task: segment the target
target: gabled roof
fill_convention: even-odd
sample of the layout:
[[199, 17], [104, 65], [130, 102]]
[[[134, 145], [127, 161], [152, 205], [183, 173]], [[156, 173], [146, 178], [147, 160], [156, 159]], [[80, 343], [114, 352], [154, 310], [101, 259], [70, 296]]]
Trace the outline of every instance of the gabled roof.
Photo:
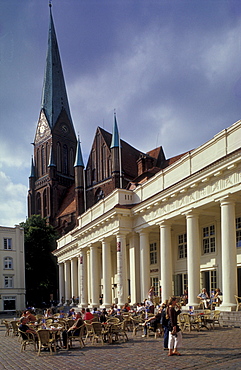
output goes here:
[[[121, 154], [122, 152], [122, 169], [125, 173], [127, 175], [133, 178], [137, 176], [137, 165], [136, 163], [141, 154], [145, 154], [144, 153], [136, 149], [126, 142], [122, 140], [120, 140], [121, 147], [122, 149]], [[108, 132], [106, 131], [102, 128], [98, 127], [97, 130], [99, 130], [101, 133], [106, 143], [106, 144], [109, 148], [111, 147], [112, 135]]]
[[43, 109], [51, 129], [53, 128], [62, 110], [64, 109], [71, 123], [72, 121], [69, 106], [63, 73], [59, 51], [51, 10], [51, 3], [50, 6], [50, 19], [48, 41], [48, 46], [46, 64], [44, 79], [43, 89], [42, 94], [42, 109]]

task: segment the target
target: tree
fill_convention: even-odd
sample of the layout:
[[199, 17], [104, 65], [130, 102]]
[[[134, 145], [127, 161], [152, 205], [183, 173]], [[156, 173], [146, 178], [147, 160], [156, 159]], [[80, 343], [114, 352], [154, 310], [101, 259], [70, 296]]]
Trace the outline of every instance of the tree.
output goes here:
[[44, 302], [49, 306], [51, 294], [55, 299], [57, 299], [57, 264], [56, 259], [51, 252], [56, 248], [57, 235], [53, 227], [47, 224], [45, 219], [38, 215], [33, 215], [24, 222], [19, 225], [24, 228], [25, 236], [25, 266], [26, 288], [26, 301], [28, 306], [31, 305], [37, 307], [42, 307]]

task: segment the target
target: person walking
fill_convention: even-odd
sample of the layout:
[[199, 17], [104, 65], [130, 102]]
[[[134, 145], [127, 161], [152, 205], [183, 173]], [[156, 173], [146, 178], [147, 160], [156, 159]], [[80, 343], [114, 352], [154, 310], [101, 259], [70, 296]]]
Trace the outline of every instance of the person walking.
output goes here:
[[168, 350], [169, 348], [168, 356], [178, 355], [179, 356], [181, 355], [179, 351], [178, 352], [178, 348], [182, 347], [182, 335], [181, 330], [178, 325], [177, 320], [178, 315], [181, 313], [180, 307], [177, 304], [178, 301], [176, 297], [172, 297], [169, 302], [168, 313], [168, 315], [170, 319], [169, 331]]

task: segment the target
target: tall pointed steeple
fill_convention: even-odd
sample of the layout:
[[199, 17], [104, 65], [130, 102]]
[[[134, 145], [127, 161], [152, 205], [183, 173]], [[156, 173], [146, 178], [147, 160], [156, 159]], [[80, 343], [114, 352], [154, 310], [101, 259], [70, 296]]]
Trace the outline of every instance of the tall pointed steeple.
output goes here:
[[116, 112], [114, 112], [114, 119], [113, 128], [112, 139], [110, 149], [111, 149], [112, 161], [112, 177], [114, 178], [115, 186], [115, 187], [120, 188], [122, 188], [122, 166], [121, 153], [121, 149], [120, 138], [118, 128], [116, 116]]
[[116, 116], [116, 112], [114, 112], [114, 118], [113, 129], [111, 145], [110, 147], [111, 149], [115, 147], [119, 147], [120, 143], [118, 127], [117, 122]]
[[74, 165], [75, 177], [75, 191], [76, 211], [76, 215], [77, 217], [84, 213], [85, 209], [85, 201], [84, 174], [84, 165], [81, 148], [79, 137], [78, 138], [76, 153], [76, 156]]
[[46, 64], [44, 80], [42, 95], [42, 109], [43, 109], [51, 129], [53, 128], [62, 110], [64, 109], [68, 117], [70, 122], [72, 123], [64, 78], [61, 62], [59, 50], [53, 20], [51, 8], [51, 2], [50, 5], [50, 20], [49, 27], [48, 44]]

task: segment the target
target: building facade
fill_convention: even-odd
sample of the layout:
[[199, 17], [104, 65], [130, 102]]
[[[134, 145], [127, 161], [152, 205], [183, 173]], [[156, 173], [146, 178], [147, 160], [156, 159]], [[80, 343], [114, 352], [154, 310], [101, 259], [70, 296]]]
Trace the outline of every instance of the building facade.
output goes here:
[[34, 149], [29, 180], [28, 203], [28, 217], [37, 214], [46, 218], [49, 223], [62, 235], [68, 232], [76, 226], [77, 217], [90, 208], [100, 200], [107, 196], [116, 188], [124, 188], [139, 176], [149, 177], [169, 164], [170, 160], [166, 160], [165, 156], [161, 147], [154, 149], [147, 153], [141, 152], [119, 138], [116, 114], [114, 116], [112, 134], [102, 128], [97, 127], [91, 150], [85, 167], [83, 161], [80, 142], [76, 137], [74, 125], [71, 116], [57, 40], [50, 4], [50, 18], [47, 54], [42, 96], [42, 101], [33, 144]]
[[130, 298], [132, 304], [144, 300], [151, 285], [155, 287], [156, 293], [161, 295], [163, 301], [173, 294], [181, 295], [188, 288], [188, 305], [197, 306], [199, 292], [204, 286], [209, 292], [219, 287], [224, 295], [220, 310], [232, 310], [236, 307], [234, 296], [241, 293], [241, 140], [241, 120], [215, 135], [211, 140], [196, 149], [189, 152], [142, 183], [132, 183], [128, 189], [116, 189], [79, 217], [77, 227], [58, 240], [58, 247], [54, 253], [58, 260], [59, 268], [59, 292], [66, 300], [73, 296], [79, 296], [80, 306], [95, 306], [99, 304], [99, 297], [103, 295], [103, 306], [107, 307], [116, 301], [120, 307]]
[[6, 227], [0, 226], [0, 259], [1, 263], [0, 276], [0, 311], [4, 312], [9, 311], [21, 310], [25, 308], [25, 271], [24, 248], [24, 230], [18, 224], [14, 227]]

